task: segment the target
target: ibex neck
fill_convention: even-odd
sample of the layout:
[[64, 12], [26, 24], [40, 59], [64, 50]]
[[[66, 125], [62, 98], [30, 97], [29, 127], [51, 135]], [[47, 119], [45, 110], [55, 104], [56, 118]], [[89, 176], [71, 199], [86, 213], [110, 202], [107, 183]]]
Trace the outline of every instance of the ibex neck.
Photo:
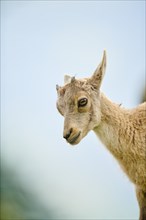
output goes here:
[[94, 128], [94, 131], [98, 136], [104, 144], [111, 152], [114, 156], [120, 159], [121, 156], [122, 158], [122, 153], [125, 140], [124, 139], [124, 133], [126, 136], [126, 131], [128, 116], [128, 111], [120, 107], [120, 105], [115, 104], [112, 102], [102, 94], [101, 95], [101, 122], [98, 126]]

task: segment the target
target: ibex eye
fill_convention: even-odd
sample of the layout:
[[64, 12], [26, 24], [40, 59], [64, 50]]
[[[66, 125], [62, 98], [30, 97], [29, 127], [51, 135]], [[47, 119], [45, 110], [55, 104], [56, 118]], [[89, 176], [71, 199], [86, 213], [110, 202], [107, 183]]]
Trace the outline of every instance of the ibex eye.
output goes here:
[[81, 98], [78, 102], [78, 107], [82, 107], [86, 106], [86, 105], [88, 102], [87, 98]]

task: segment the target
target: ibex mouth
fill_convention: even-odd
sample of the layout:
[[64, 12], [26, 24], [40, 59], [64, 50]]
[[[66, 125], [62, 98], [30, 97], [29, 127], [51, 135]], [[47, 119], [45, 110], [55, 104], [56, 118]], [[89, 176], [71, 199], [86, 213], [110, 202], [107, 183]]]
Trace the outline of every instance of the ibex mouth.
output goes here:
[[81, 133], [81, 132], [80, 130], [77, 134], [70, 139], [66, 140], [71, 144], [77, 144], [75, 143], [79, 137]]

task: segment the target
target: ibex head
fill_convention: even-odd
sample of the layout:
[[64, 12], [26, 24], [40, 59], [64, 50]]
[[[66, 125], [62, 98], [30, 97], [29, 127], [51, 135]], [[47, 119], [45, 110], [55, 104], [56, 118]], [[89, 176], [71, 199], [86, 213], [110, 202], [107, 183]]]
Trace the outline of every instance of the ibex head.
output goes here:
[[57, 108], [60, 114], [64, 116], [64, 127], [63, 136], [67, 141], [69, 143], [73, 145], [78, 144], [82, 138], [86, 136], [89, 131], [93, 129], [100, 124], [101, 119], [100, 100], [100, 88], [103, 77], [105, 72], [106, 66], [106, 52], [104, 51], [103, 57], [102, 61], [97, 68], [91, 78], [75, 79], [75, 77], [65, 76], [64, 79], [64, 87], [56, 86], [58, 95]]

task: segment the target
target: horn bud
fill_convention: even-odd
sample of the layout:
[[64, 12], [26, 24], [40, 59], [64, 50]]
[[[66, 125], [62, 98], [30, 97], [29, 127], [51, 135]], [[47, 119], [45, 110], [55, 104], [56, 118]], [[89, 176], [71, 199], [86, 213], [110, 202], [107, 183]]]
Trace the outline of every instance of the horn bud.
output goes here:
[[58, 91], [60, 87], [57, 83], [56, 88], [57, 92]]
[[75, 76], [71, 78], [71, 83], [75, 82]]

